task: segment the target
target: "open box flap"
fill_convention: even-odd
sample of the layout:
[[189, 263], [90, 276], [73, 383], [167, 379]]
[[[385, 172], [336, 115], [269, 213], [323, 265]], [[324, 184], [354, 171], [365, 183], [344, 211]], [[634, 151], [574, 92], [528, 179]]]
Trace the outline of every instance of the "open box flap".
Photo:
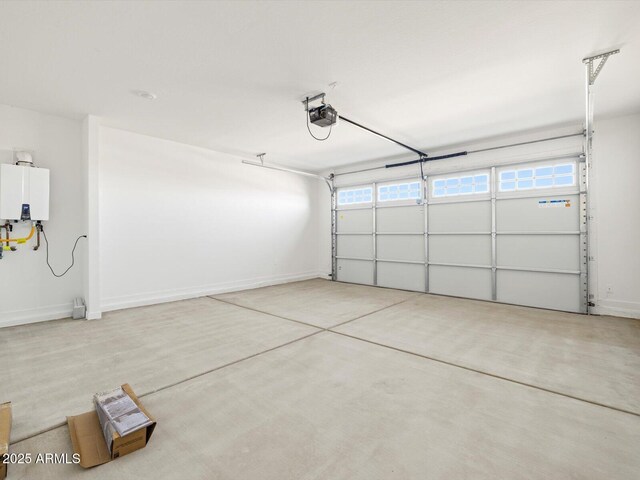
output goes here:
[[80, 465], [85, 468], [89, 468], [109, 462], [111, 458], [107, 445], [106, 446], [97, 414], [94, 410], [80, 415], [67, 417], [68, 425], [74, 452], [80, 455]]

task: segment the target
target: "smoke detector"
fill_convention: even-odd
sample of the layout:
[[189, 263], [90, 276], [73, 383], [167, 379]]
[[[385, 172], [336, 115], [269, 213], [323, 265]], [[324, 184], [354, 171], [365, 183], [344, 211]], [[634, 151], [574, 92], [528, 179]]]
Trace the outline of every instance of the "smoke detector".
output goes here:
[[141, 98], [149, 100], [153, 100], [157, 99], [157, 95], [151, 92], [144, 90], [135, 90], [131, 91], [132, 94]]

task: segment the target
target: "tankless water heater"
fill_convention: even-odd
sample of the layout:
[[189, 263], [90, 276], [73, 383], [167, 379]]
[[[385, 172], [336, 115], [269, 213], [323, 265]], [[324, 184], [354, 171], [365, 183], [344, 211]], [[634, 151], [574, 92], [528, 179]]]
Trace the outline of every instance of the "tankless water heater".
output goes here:
[[0, 164], [0, 220], [19, 221], [45, 221], [49, 219], [49, 170], [28, 165], [22, 165]]

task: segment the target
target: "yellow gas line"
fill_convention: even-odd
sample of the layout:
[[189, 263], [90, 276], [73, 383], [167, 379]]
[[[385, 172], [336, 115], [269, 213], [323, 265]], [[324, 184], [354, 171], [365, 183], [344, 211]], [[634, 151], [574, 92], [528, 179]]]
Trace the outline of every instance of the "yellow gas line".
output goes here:
[[23, 244], [25, 243], [32, 238], [36, 230], [36, 226], [32, 226], [31, 230], [28, 236], [27, 237], [19, 238], [14, 238], [0, 239], [0, 243], [10, 242], [14, 242], [19, 244]]

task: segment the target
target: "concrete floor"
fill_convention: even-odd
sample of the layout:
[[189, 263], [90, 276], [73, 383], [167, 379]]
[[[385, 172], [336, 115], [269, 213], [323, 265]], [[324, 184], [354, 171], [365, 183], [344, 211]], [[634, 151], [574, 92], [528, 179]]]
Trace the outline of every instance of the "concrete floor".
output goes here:
[[[111, 479], [116, 478], [253, 479], [525, 478], [636, 479], [640, 477], [640, 416], [637, 409], [640, 333], [638, 321], [584, 316], [326, 282], [318, 280], [233, 294], [234, 303], [246, 303], [253, 311], [206, 298], [112, 313], [100, 322], [56, 322], [0, 330], [0, 360], [14, 359], [11, 374], [0, 370], [0, 401], [5, 400], [7, 379], [21, 404], [13, 424], [22, 424], [22, 433], [56, 423], [50, 412], [55, 408], [61, 416], [87, 408], [96, 383], [91, 377], [100, 377], [98, 390], [126, 381], [143, 394], [143, 402], [159, 421], [148, 448], [89, 471], [73, 465], [11, 465], [8, 479]], [[80, 353], [65, 365], [65, 349], [74, 351], [82, 339], [95, 345], [82, 353], [111, 363], [126, 356], [105, 346], [124, 325], [145, 349], [139, 357], [148, 365], [140, 370], [128, 362], [96, 373], [99, 363], [82, 364]], [[72, 452], [65, 425], [21, 441], [13, 431], [11, 452]], [[41, 408], [42, 399], [28, 400], [33, 374], [45, 385], [30, 394], [52, 399], [52, 410], [29, 423], [27, 410]], [[328, 296], [345, 288], [357, 293], [350, 305], [346, 297], [333, 304]], [[33, 351], [45, 351], [49, 344], [56, 346], [48, 361], [32, 360]], [[254, 311], [279, 311], [292, 321]], [[286, 311], [287, 289], [293, 301], [291, 311]], [[304, 301], [310, 305], [310, 318], [304, 317]], [[177, 372], [168, 367], [173, 360], [181, 363]], [[87, 336], [106, 335], [105, 344]], [[5, 346], [12, 346], [12, 354], [3, 358]], [[321, 330], [297, 322], [322, 324]], [[347, 322], [333, 331], [325, 328]]]
[[589, 316], [446, 297], [421, 295], [391, 309], [369, 315], [337, 328], [338, 332], [450, 363], [631, 412], [640, 415], [640, 320], [601, 316]]
[[219, 295], [211, 297], [222, 301], [323, 328], [329, 328], [402, 302], [410, 298], [419, 296], [419, 293], [397, 290], [366, 287], [359, 285], [331, 282], [320, 279], [312, 280]]
[[82, 413], [93, 408], [92, 394], [129, 382], [138, 394], [146, 394], [249, 356], [303, 337], [318, 329], [215, 301], [208, 297], [108, 313], [100, 321], [82, 321], [64, 320], [0, 329], [0, 401], [13, 401], [13, 415], [12, 442], [66, 423], [66, 416]]

